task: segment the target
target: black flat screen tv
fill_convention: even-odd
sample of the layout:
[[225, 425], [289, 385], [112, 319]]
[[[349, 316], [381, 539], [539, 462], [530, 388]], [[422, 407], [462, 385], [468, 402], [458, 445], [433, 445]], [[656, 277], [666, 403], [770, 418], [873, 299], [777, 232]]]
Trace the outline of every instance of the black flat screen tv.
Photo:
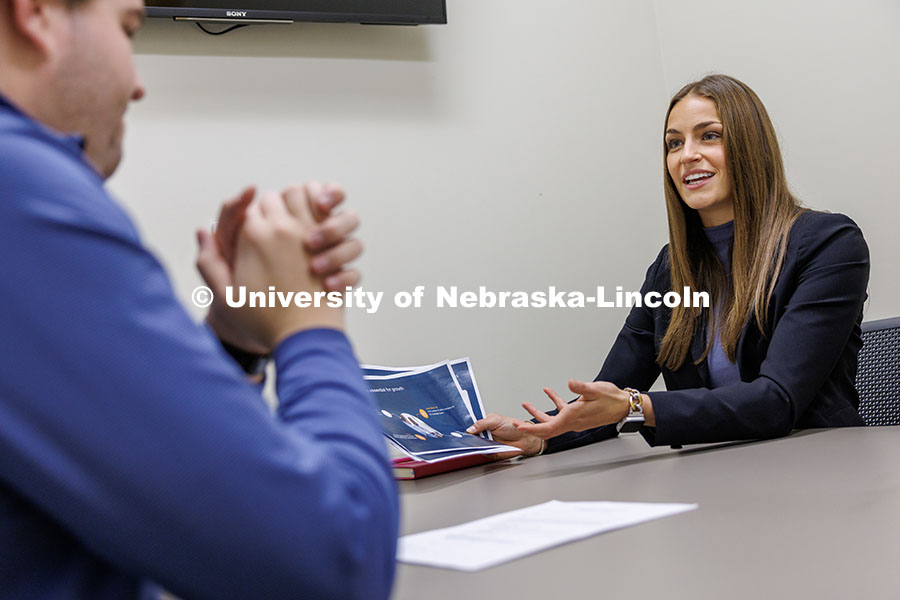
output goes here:
[[431, 24], [443, 24], [447, 23], [446, 0], [146, 0], [147, 15], [151, 17], [166, 17], [181, 20], [205, 20], [231, 22], [280, 21], [348, 22], [354, 23], [406, 25]]

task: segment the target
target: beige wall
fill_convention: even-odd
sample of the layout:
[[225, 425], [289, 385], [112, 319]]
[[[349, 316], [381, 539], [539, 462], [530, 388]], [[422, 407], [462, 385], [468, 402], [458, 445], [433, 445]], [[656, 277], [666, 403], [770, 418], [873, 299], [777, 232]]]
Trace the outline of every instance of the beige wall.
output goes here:
[[[689, 79], [717, 69], [745, 79], [766, 102], [781, 134], [793, 186], [810, 206], [849, 213], [862, 225], [874, 254], [870, 319], [897, 314], [897, 213], [888, 182], [900, 157], [895, 139], [900, 119], [889, 107], [898, 93], [898, 5], [890, 0], [862, 2], [851, 14], [835, 3], [608, 1], [448, 0], [449, 26], [406, 28], [313, 24], [245, 28], [221, 37], [207, 37], [189, 25], [152, 19], [135, 43], [148, 96], [129, 113], [125, 163], [110, 185], [134, 215], [145, 238], [169, 269], [179, 296], [188, 304], [191, 289], [200, 283], [193, 270], [193, 229], [209, 225], [221, 200], [249, 182], [276, 188], [309, 178], [343, 181], [349, 192], [349, 204], [364, 217], [364, 289], [386, 292], [378, 314], [350, 311], [350, 329], [361, 361], [388, 364], [418, 364], [471, 355], [488, 411], [518, 413], [521, 400], [538, 400], [542, 385], [563, 388], [568, 377], [593, 378], [625, 315], [624, 309], [436, 310], [430, 294], [437, 285], [532, 291], [552, 286], [588, 292], [598, 285], [638, 289], [645, 270], [666, 239], [661, 180], [660, 133], [668, 95]], [[429, 289], [424, 309], [392, 308], [389, 296], [417, 285]]]

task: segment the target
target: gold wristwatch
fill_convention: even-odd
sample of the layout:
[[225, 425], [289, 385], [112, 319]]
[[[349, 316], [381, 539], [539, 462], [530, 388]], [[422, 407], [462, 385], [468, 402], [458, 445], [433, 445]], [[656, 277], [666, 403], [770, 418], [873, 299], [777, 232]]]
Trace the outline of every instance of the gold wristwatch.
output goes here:
[[617, 429], [620, 433], [635, 432], [639, 430], [645, 423], [641, 393], [637, 390], [633, 388], [624, 388], [625, 392], [629, 393], [630, 397], [629, 402], [629, 411], [625, 418], [618, 422]]

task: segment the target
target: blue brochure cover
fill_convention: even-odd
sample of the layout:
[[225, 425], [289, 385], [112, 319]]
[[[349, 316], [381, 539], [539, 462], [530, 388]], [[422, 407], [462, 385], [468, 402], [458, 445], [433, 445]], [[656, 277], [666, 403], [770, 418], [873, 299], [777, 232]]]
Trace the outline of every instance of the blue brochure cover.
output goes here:
[[[465, 393], [464, 398], [475, 421], [482, 419], [485, 414], [481, 397], [477, 386], [469, 357], [449, 361], [460, 388]], [[365, 378], [381, 377], [426, 370], [444, 363], [415, 367], [393, 367], [370, 365], [361, 365]], [[491, 440], [490, 432], [483, 432], [480, 436]]]
[[367, 375], [367, 382], [379, 405], [383, 431], [392, 442], [410, 454], [445, 454], [462, 451], [485, 450], [499, 451], [506, 447], [464, 432], [474, 421], [474, 416], [464, 398], [454, 372], [449, 363], [445, 362], [419, 371], [393, 373], [389, 375]]
[[364, 365], [360, 365], [364, 375], [367, 378], [371, 376], [376, 377], [394, 375], [401, 373], [411, 372], [420, 368], [418, 367], [406, 367], [398, 368]]
[[481, 399], [474, 376], [470, 362], [468, 358], [449, 362], [455, 374], [460, 387], [468, 396], [470, 406], [475, 420], [479, 420], [484, 418], [484, 411]]

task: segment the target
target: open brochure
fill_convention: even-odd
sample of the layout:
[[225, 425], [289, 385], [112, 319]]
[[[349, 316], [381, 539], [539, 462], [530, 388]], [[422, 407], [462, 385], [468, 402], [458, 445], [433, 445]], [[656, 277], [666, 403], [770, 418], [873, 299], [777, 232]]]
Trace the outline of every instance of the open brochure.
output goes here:
[[496, 443], [486, 437], [467, 434], [466, 429], [485, 414], [468, 358], [417, 367], [388, 367], [368, 365], [362, 366], [368, 384], [377, 401], [384, 433], [391, 445], [407, 456], [419, 461], [434, 462], [475, 454], [487, 454], [516, 450], [514, 447]]
[[[445, 362], [449, 364], [455, 376], [464, 399], [475, 421], [483, 418], [485, 414], [481, 398], [474, 375], [469, 357], [466, 357], [434, 364], [414, 367], [390, 367], [370, 365], [361, 365], [366, 378], [417, 372], [439, 366]], [[489, 432], [482, 432], [481, 436], [491, 440]]]

